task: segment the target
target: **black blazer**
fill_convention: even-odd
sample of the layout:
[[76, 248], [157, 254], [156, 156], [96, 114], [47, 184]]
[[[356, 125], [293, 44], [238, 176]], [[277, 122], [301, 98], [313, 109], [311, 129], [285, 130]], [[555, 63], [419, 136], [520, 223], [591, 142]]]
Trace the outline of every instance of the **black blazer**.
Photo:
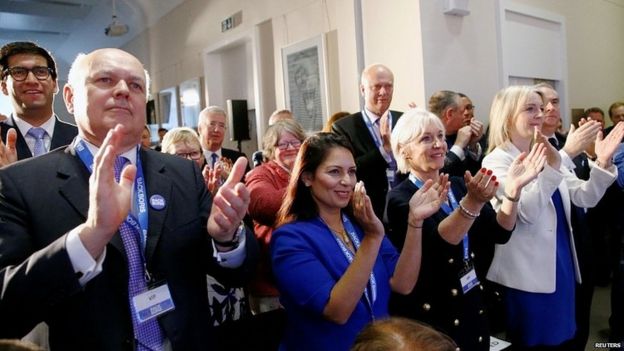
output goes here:
[[480, 170], [484, 153], [483, 151], [479, 160], [475, 160], [470, 156], [466, 153], [465, 157], [463, 161], [454, 153], [449, 150], [454, 144], [458, 135], [454, 134], [452, 135], [446, 135], [446, 140], [448, 149], [445, 158], [444, 166], [440, 173], [445, 173], [454, 176], [463, 177], [466, 170], [469, 170], [472, 175], [476, 175], [476, 172]]
[[[358, 112], [341, 119], [334, 123], [332, 131], [347, 138], [351, 144], [355, 154], [357, 169], [357, 179], [363, 181], [366, 187], [366, 191], [370, 198], [376, 215], [381, 219], [383, 216], [386, 200], [386, 195], [388, 191], [388, 184], [386, 175], [386, 171], [388, 164], [379, 151], [364, 121], [362, 113]], [[393, 128], [403, 112], [391, 111]]]
[[[42, 320], [50, 326], [50, 348], [62, 350], [133, 350], [133, 335], [127, 290], [128, 273], [121, 236], [116, 235], [107, 246], [102, 272], [81, 288], [65, 248], [66, 233], [85, 221], [88, 208], [88, 173], [71, 146], [0, 169], [0, 292], [0, 338], [20, 338]], [[205, 187], [199, 168], [192, 161], [146, 149], [140, 149], [148, 197], [157, 194], [165, 199], [166, 207], [159, 211], [148, 206], [149, 225], [146, 253], [147, 266], [156, 279], [168, 282], [176, 309], [157, 318], [174, 350], [206, 350], [211, 343], [206, 277], [207, 273], [227, 284], [240, 286], [252, 275], [258, 247], [251, 231], [247, 231], [247, 259], [240, 269], [227, 269], [218, 265], [212, 257], [212, 247], [205, 228], [212, 201]]]
[[[62, 121], [56, 116], [56, 115], [52, 118], [56, 119], [54, 130], [51, 141], [50, 150], [51, 151], [57, 148], [68, 145], [71, 143], [78, 133], [78, 129], [75, 125]], [[9, 128], [15, 128], [17, 132], [16, 148], [17, 152], [18, 160], [29, 158], [33, 156], [27, 144], [23, 135], [29, 131], [20, 131], [11, 115], [12, 126], [4, 122], [0, 122], [0, 135], [4, 144], [6, 144], [6, 138]]]

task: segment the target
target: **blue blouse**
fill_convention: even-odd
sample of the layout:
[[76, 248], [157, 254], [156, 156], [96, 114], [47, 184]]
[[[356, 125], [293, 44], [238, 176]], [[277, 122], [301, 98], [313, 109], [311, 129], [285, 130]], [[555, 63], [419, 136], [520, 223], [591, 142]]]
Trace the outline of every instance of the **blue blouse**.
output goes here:
[[[324, 318], [323, 311], [330, 298], [331, 291], [338, 280], [343, 276], [349, 265], [334, 236], [325, 224], [320, 219], [312, 219], [285, 224], [274, 231], [271, 241], [271, 257], [274, 273], [280, 293], [280, 299], [287, 312], [288, 320], [280, 350], [349, 350], [360, 330], [368, 323], [377, 318], [388, 316], [388, 302], [391, 290], [389, 283], [400, 255], [388, 239], [384, 238], [373, 271], [376, 282], [376, 298], [372, 305], [372, 311], [363, 294], [360, 300], [348, 321], [342, 326]], [[363, 236], [362, 230], [351, 220], [354, 225], [357, 236], [361, 240]]]

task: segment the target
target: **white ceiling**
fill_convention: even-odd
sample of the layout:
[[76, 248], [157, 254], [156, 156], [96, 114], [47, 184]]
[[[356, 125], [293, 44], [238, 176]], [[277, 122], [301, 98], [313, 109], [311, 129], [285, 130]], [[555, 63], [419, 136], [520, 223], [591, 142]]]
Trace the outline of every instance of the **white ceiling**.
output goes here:
[[13, 41], [33, 41], [51, 51], [60, 67], [67, 67], [79, 52], [88, 52], [96, 48], [109, 47], [120, 47], [150, 26], [163, 16], [186, 0], [116, 0], [116, 10], [118, 21], [129, 26], [129, 32], [119, 37], [109, 37], [104, 34], [104, 30], [112, 21], [112, 0], [0, 0], [0, 45]]

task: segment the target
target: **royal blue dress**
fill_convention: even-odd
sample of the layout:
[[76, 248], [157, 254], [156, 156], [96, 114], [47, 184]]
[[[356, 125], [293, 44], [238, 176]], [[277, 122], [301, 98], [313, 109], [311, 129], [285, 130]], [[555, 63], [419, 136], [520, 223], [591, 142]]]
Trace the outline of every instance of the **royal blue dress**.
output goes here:
[[575, 275], [570, 243], [570, 235], [562, 200], [558, 189], [552, 196], [552, 200], [556, 209], [557, 216], [556, 279], [556, 289], [554, 293], [534, 293], [508, 288], [506, 298], [508, 332], [513, 343], [528, 347], [535, 346], [555, 346], [573, 338], [576, 331], [575, 310]]
[[[331, 290], [347, 269], [349, 264], [331, 231], [321, 220], [315, 218], [311, 220], [298, 221], [283, 225], [273, 232], [271, 243], [271, 259], [281, 301], [286, 310], [288, 318], [283, 340], [279, 350], [333, 350], [346, 351], [350, 349], [357, 335], [365, 325], [375, 319], [388, 316], [388, 303], [390, 292], [389, 280], [393, 274], [399, 255], [392, 244], [385, 237], [373, 269], [376, 283], [376, 298], [371, 307], [363, 295], [348, 321], [343, 326], [323, 318], [323, 311], [329, 299]], [[358, 238], [364, 237], [361, 230], [352, 219]]]

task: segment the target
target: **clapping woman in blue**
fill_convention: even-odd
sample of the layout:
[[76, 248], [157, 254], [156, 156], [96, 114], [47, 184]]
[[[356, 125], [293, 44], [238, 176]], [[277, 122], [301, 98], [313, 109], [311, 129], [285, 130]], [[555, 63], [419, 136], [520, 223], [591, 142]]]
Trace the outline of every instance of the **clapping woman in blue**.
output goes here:
[[356, 167], [351, 146], [343, 137], [330, 133], [319, 133], [308, 138], [301, 147], [291, 177], [284, 203], [278, 215], [278, 229], [273, 232], [271, 243], [272, 264], [281, 300], [289, 318], [280, 350], [348, 350], [353, 343], [358, 332], [369, 322], [388, 315], [388, 301], [391, 290], [405, 295], [412, 290], [418, 278], [421, 252], [421, 230], [423, 220], [437, 211], [448, 190], [447, 182], [437, 183], [429, 181], [410, 199], [409, 221], [413, 224], [407, 232], [405, 246], [400, 255], [385, 237], [383, 225], [375, 215], [362, 183], [356, 183]]

